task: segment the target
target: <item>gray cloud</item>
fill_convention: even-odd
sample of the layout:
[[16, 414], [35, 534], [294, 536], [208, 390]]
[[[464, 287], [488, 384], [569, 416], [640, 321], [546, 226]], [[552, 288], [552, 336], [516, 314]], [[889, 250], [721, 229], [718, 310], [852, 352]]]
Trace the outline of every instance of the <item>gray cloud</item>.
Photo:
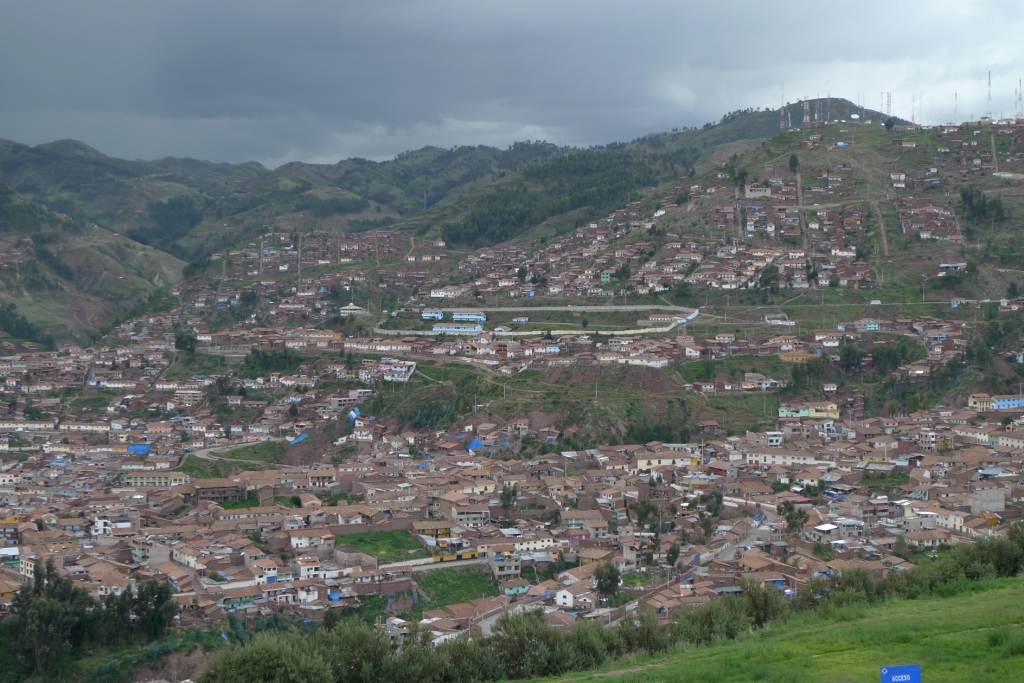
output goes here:
[[[0, 12], [0, 136], [32, 144], [71, 136], [117, 157], [152, 158], [170, 155], [233, 161], [255, 159], [272, 166], [291, 160], [333, 162], [345, 157], [385, 158], [423, 145], [488, 144], [503, 146], [525, 138], [579, 145], [601, 144], [680, 126], [699, 125], [735, 108], [778, 106], [783, 80], [787, 102], [830, 93], [879, 107], [882, 92], [892, 91], [894, 114], [932, 123], [952, 119], [954, 93], [958, 93], [960, 119], [990, 111], [1011, 115], [1023, 49], [1015, 38], [1023, 18], [1010, 0], [867, 1], [839, 8], [800, 0], [782, 6], [746, 1], [653, 0], [633, 3], [571, 0], [498, 3], [445, 0], [282, 3], [234, 0], [158, 3], [116, 2], [5, 3]], [[993, 70], [993, 104], [986, 102], [986, 72]]]

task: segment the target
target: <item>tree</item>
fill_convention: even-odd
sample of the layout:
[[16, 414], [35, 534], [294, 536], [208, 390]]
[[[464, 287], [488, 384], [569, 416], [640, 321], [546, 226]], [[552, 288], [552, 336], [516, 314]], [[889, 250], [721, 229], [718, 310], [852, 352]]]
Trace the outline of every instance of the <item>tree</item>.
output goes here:
[[[333, 683], [337, 680], [352, 681], [362, 681], [358, 668], [354, 667], [350, 677], [337, 678], [325, 657], [330, 651], [301, 633], [282, 634], [270, 632], [258, 635], [246, 646], [229, 649], [209, 666], [204, 674], [204, 680], [210, 683]], [[335, 628], [322, 633], [332, 635], [340, 629]]]
[[515, 486], [510, 487], [506, 484], [504, 485], [499, 497], [501, 506], [504, 510], [505, 518], [506, 520], [510, 519], [509, 514], [509, 510], [515, 508], [517, 500], [517, 494]]
[[746, 605], [748, 614], [755, 625], [760, 628], [774, 621], [784, 620], [787, 612], [787, 606], [778, 589], [764, 585], [751, 579], [741, 579], [740, 584], [743, 589], [743, 599]]
[[615, 564], [610, 561], [602, 562], [595, 570], [594, 575], [596, 588], [599, 594], [606, 599], [613, 598], [617, 591], [620, 579], [620, 574], [618, 569]]
[[520, 266], [517, 271], [518, 278], [521, 282], [525, 281], [528, 274], [528, 269], [524, 266]]
[[790, 172], [795, 174], [798, 170], [799, 166], [799, 159], [795, 153], [791, 155], [789, 161], [789, 168]]
[[322, 626], [326, 630], [330, 630], [342, 622], [342, 609], [330, 609], [325, 612]]
[[582, 320], [582, 326], [586, 329], [589, 325], [589, 321], [587, 317], [583, 317]]
[[906, 538], [904, 534], [897, 534], [892, 554], [905, 560], [907, 560], [909, 556], [909, 546]]
[[763, 269], [762, 270], [759, 279], [759, 285], [761, 289], [767, 289], [772, 288], [778, 279], [779, 273], [777, 266], [770, 264]]
[[703, 536], [703, 542], [707, 542], [711, 537], [713, 529], [713, 518], [705, 512], [702, 512], [700, 516], [699, 523]]
[[1018, 298], [1020, 295], [1019, 291], [1019, 287], [1016, 281], [1011, 281], [1007, 287], [1006, 294], [1007, 298], [1012, 299]]
[[189, 353], [194, 353], [196, 348], [196, 338], [190, 331], [175, 333], [175, 349], [188, 352]]
[[298, 415], [298, 406], [296, 403], [292, 403], [289, 408], [288, 412], [290, 416], [294, 417]]
[[892, 131], [895, 125], [895, 120], [891, 117], [886, 119], [884, 125], [887, 131]]
[[778, 505], [776, 511], [778, 515], [784, 517], [787, 525], [785, 535], [790, 536], [799, 534], [805, 524], [809, 518], [807, 512], [797, 508], [792, 501], [787, 500]]
[[657, 513], [657, 507], [650, 498], [635, 501], [629, 506], [633, 510], [636, 522], [641, 529], [649, 524]]
[[45, 678], [60, 667], [82, 644], [89, 630], [89, 615], [97, 604], [84, 588], [75, 587], [70, 579], [60, 576], [51, 558], [45, 565], [37, 559], [34, 566], [34, 579], [32, 583], [23, 585], [12, 600], [9, 617], [3, 622], [5, 644], [22, 664], [36, 675]]
[[671, 566], [675, 566], [680, 554], [680, 548], [678, 543], [672, 543], [666, 553], [666, 558], [667, 564]]
[[844, 372], [852, 372], [859, 369], [863, 354], [858, 348], [851, 344], [846, 343], [840, 347], [840, 364]]
[[161, 638], [178, 612], [178, 606], [173, 596], [173, 590], [166, 582], [147, 581], [140, 589], [137, 597], [134, 601], [134, 611], [136, 618], [136, 624], [149, 639]]

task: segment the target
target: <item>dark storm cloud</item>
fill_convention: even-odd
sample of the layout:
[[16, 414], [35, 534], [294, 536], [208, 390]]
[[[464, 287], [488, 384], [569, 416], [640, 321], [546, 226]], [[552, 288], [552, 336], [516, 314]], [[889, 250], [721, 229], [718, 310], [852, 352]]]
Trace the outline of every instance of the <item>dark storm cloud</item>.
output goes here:
[[[148, 158], [172, 155], [235, 161], [256, 159], [272, 165], [295, 159], [332, 162], [347, 156], [382, 158], [427, 144], [508, 144], [514, 140], [542, 138], [565, 144], [598, 144], [716, 119], [728, 109], [778, 106], [783, 80], [786, 101], [832, 93], [878, 108], [883, 90], [893, 92], [894, 113], [934, 122], [952, 118], [953, 92], [959, 93], [960, 118], [987, 112], [1010, 114], [1021, 49], [1013, 38], [1020, 24], [1016, 3], [995, 1], [865, 2], [838, 9], [808, 2], [609, 2], [555, 1], [479, 2], [369, 0], [357, 2], [6, 3], [0, 14], [0, 136], [34, 144], [71, 136], [119, 157]], [[991, 68], [995, 85], [992, 106], [986, 102], [985, 76]]]

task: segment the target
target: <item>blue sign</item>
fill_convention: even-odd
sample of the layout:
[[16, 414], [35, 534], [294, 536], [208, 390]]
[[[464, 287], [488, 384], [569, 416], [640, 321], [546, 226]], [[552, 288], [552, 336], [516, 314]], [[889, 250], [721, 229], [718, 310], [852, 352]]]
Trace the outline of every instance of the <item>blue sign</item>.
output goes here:
[[920, 665], [903, 665], [901, 666], [893, 666], [883, 667], [880, 669], [881, 679], [881, 683], [921, 683], [921, 678]]

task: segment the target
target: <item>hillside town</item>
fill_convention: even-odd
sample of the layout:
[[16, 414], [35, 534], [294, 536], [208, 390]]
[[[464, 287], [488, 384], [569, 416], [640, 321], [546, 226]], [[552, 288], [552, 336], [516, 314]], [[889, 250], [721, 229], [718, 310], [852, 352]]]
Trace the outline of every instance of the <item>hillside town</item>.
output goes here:
[[[508, 364], [646, 364], [729, 355], [779, 355], [794, 363], [832, 354], [841, 341], [865, 344], [868, 364], [877, 329], [911, 335], [928, 349], [927, 359], [893, 371], [909, 381], [959, 354], [964, 324], [933, 320], [855, 321], [836, 334], [772, 337], [757, 345], [720, 335], [714, 339], [580, 339], [500, 341], [487, 334], [453, 341], [352, 339], [311, 329], [227, 331], [198, 337], [201, 343], [276, 351], [321, 349], [338, 357], [252, 378], [212, 374], [175, 381], [162, 376], [176, 345], [170, 315], [124, 324], [118, 333], [135, 341], [131, 346], [27, 352], [3, 358], [2, 474], [3, 598], [8, 605], [20, 582], [31, 579], [36, 560], [50, 560], [100, 600], [125, 590], [142, 576], [169, 583], [183, 611], [197, 620], [284, 607], [316, 619], [332, 608], [355, 608], [369, 595], [413, 595], [422, 572], [453, 565], [485, 567], [499, 588], [498, 596], [423, 612], [423, 622], [438, 640], [463, 632], [485, 632], [511, 604], [543, 604], [548, 622], [565, 629], [577, 618], [619, 619], [624, 610], [650, 605], [665, 617], [678, 606], [698, 605], [736, 590], [741, 580], [752, 579], [788, 592], [839, 569], [861, 566], [880, 577], [908, 566], [905, 557], [1000, 533], [1018, 517], [1024, 456], [1024, 401], [1018, 397], [973, 393], [965, 406], [864, 419], [863, 399], [824, 385], [825, 400], [780, 402], [775, 430], [727, 436], [719, 424], [705, 421], [695, 442], [601, 445], [583, 451], [557, 448], [578, 429], [470, 416], [446, 430], [399, 432], [359, 410], [386, 382], [407, 382], [420, 358], [447, 354], [500, 374]], [[245, 444], [295, 446], [334, 423], [343, 426], [309, 464], [245, 471], [211, 479], [182, 470], [182, 461], [197, 454], [218, 458]], [[593, 571], [606, 561], [641, 579], [622, 605], [607, 606], [596, 592]], [[346, 544], [346, 538], [385, 532], [408, 538], [410, 559], [384, 558]], [[786, 380], [749, 373], [738, 383], [718, 378], [689, 387], [696, 392], [776, 391]], [[504, 458], [532, 438], [551, 447], [549, 454], [525, 460]], [[388, 353], [390, 357], [352, 362], [353, 354]], [[366, 388], [322, 389], [338, 379]], [[788, 509], [802, 512], [795, 528], [781, 512]], [[408, 628], [397, 616], [387, 628]]]
[[[865, 298], [897, 274], [870, 256], [883, 213], [857, 189], [866, 180], [851, 161], [795, 172], [795, 163], [766, 163], [741, 183], [732, 172], [680, 177], [657, 203], [634, 201], [604, 217], [552, 235], [459, 251], [443, 239], [387, 229], [349, 232], [304, 229], [305, 219], [287, 213], [258, 235], [210, 254], [191, 276], [170, 286], [163, 306], [121, 320], [91, 346], [6, 340], [0, 363], [0, 612], [46, 562], [100, 602], [152, 580], [171, 588], [183, 624], [210, 624], [231, 616], [264, 618], [281, 611], [318, 624], [330, 613], [359, 613], [394, 638], [425, 631], [436, 645], [464, 635], [489, 635], [502, 615], [538, 608], [545, 623], [567, 633], [581, 619], [613, 625], [649, 609], [661, 620], [759, 585], [790, 599], [813, 581], [862, 568], [878, 580], [971, 541], [1003, 535], [1024, 509], [1024, 402], [1019, 393], [956, 393], [956, 406], [925, 404], [921, 392], [960, 381], [979, 344], [978, 321], [1017, 320], [1024, 302], [1016, 290], [994, 300], [951, 296], [941, 287], [968, 274], [967, 261], [936, 259], [911, 286], [929, 309]], [[989, 168], [985, 155], [969, 160], [970, 131], [905, 126], [893, 150], [939, 156], [923, 175], [892, 170], [889, 239], [960, 246], [965, 238], [949, 195], [909, 196], [948, 177]], [[584, 373], [586, 399], [598, 407], [630, 377], [645, 395], [672, 396], [688, 421], [667, 438], [627, 444], [629, 429], [598, 431], [581, 415], [541, 401], [537, 378], [555, 386], [572, 372]], [[0, 267], [19, 276], [44, 252], [28, 239], [3, 241]], [[471, 585], [468, 602], [435, 601], [429, 586], [436, 571]], [[806, 134], [798, 150], [844, 151], [847, 130]], [[820, 301], [813, 317], [792, 318], [772, 299], [784, 295]], [[732, 415], [740, 400], [757, 406], [762, 422]], [[1007, 368], [1024, 363], [1018, 344], [997, 358]], [[465, 372], [492, 390], [483, 397], [459, 382]], [[457, 385], [452, 395], [430, 398], [429, 386]], [[619, 586], [601, 585], [600, 573], [613, 565]], [[720, 400], [718, 420], [694, 409]], [[750, 306], [730, 320], [730, 295]], [[642, 399], [632, 399], [633, 421], [644, 424]], [[602, 372], [624, 373], [602, 386]]]

